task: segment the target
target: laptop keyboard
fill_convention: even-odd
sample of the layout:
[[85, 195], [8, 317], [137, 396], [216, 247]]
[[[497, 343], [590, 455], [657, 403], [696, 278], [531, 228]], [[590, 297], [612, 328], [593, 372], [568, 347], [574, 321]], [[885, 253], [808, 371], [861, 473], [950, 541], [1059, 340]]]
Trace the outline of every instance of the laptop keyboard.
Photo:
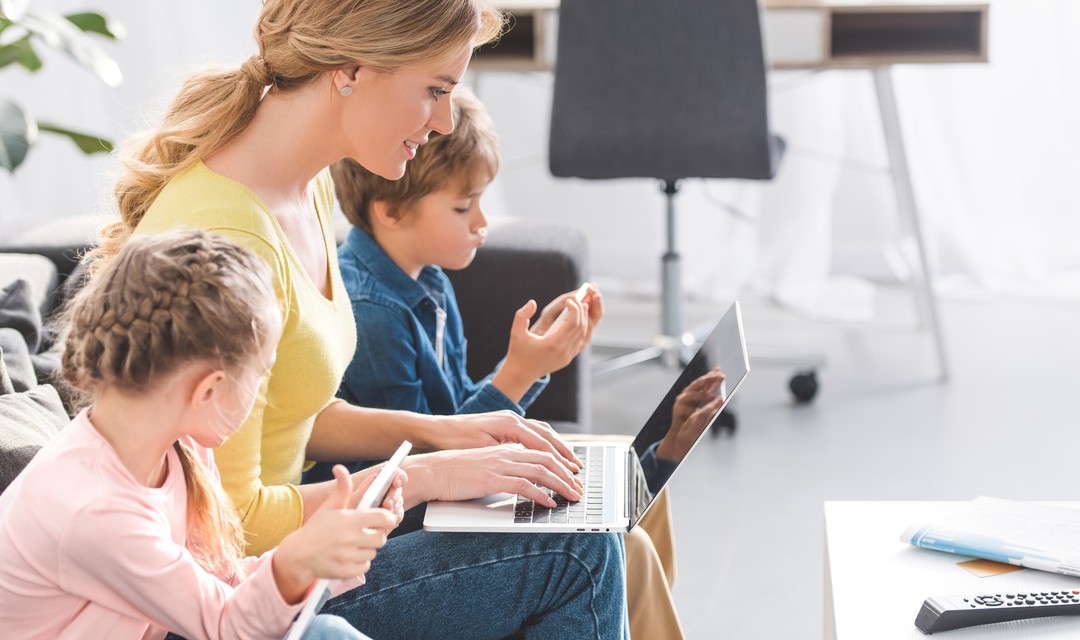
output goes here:
[[577, 475], [584, 485], [582, 492], [583, 496], [581, 502], [571, 503], [559, 494], [540, 485], [536, 485], [556, 502], [556, 506], [552, 508], [537, 504], [532, 500], [518, 495], [515, 507], [514, 523], [599, 524], [603, 522], [604, 446], [573, 447], [573, 452], [585, 464]]

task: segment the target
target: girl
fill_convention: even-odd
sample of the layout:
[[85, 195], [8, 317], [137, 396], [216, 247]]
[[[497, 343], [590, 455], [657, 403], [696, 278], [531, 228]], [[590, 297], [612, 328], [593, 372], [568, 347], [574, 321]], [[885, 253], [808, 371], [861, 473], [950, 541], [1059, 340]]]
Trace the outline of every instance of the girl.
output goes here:
[[[71, 303], [63, 336], [62, 375], [68, 384], [87, 395], [91, 403], [25, 469], [0, 499], [0, 626], [10, 638], [162, 638], [169, 629], [188, 638], [281, 638], [315, 578], [352, 578], [342, 588], [354, 587], [400, 518], [402, 476], [387, 501], [396, 514], [384, 509], [356, 511], [350, 476], [339, 468], [333, 494], [305, 526], [284, 539], [276, 551], [242, 561], [243, 537], [237, 515], [221, 492], [211, 452], [240, 425], [253, 404], [260, 380], [272, 365], [281, 325], [268, 270], [258, 256], [221, 238], [193, 230], [140, 238], [131, 242]], [[366, 637], [327, 615], [310, 627], [307, 637]]]
[[[466, 416], [432, 416], [357, 407], [333, 398], [355, 350], [356, 329], [338, 265], [331, 219], [333, 196], [327, 166], [347, 156], [386, 178], [396, 179], [432, 132], [452, 132], [451, 93], [464, 76], [474, 48], [498, 36], [504, 18], [481, 0], [266, 0], [254, 31], [259, 51], [236, 69], [201, 73], [189, 79], [171, 104], [161, 127], [130, 145], [116, 193], [122, 221], [108, 229], [99, 254], [109, 257], [131, 237], [181, 226], [208, 229], [255, 251], [270, 266], [284, 326], [275, 359], [246, 422], [217, 453], [223, 483], [242, 519], [250, 553], [263, 553], [309, 520], [332, 492], [333, 483], [299, 485], [306, 461], [384, 459], [406, 438], [428, 453], [408, 457], [405, 466], [411, 480], [403, 491], [407, 507], [431, 500], [461, 500], [507, 490], [553, 506], [538, 482], [573, 500], [580, 499], [574, 455], [548, 426], [507, 411]], [[623, 545], [617, 534], [562, 535], [435, 534], [419, 531], [392, 539], [364, 586], [331, 600], [326, 607], [378, 638], [502, 638], [522, 630], [537, 637], [620, 638], [626, 635]], [[369, 469], [353, 476], [359, 481], [373, 474]]]

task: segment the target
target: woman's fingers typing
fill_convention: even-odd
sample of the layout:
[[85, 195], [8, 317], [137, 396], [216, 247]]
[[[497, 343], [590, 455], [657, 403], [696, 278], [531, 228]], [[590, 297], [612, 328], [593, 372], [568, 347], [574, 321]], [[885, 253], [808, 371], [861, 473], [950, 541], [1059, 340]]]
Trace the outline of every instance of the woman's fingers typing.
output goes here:
[[427, 472], [418, 472], [415, 477], [429, 478], [413, 489], [424, 493], [426, 498], [451, 501], [471, 499], [502, 492], [518, 494], [545, 505], [552, 506], [553, 502], [544, 487], [572, 501], [580, 500], [582, 485], [575, 475], [550, 453], [529, 450], [517, 445], [501, 445], [480, 449], [440, 452], [415, 456], [414, 465], [419, 464], [427, 468]]

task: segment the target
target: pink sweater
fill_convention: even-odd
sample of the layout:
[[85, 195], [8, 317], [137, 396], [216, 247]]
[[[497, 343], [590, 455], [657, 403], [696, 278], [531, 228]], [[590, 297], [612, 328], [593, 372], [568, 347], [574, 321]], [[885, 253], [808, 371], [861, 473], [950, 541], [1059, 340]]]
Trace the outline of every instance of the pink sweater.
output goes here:
[[[137, 483], [83, 412], [33, 460], [0, 497], [0, 631], [9, 638], [99, 638], [124, 639], [163, 638], [167, 628], [191, 640], [206, 638], [281, 639], [300, 606], [285, 604], [271, 576], [271, 553], [244, 561], [246, 580], [224, 580], [205, 571], [185, 548], [186, 486], [176, 451], [168, 451], [168, 475], [162, 488], [148, 488]], [[211, 452], [188, 440], [188, 444], [216, 476]]]

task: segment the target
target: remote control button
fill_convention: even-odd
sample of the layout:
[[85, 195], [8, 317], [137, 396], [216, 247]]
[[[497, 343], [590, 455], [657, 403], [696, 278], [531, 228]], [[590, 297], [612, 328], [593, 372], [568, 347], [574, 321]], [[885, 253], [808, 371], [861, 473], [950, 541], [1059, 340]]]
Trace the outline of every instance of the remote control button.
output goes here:
[[1011, 599], [1012, 599], [1015, 597], [1014, 594], [1006, 594], [1006, 598]]
[[987, 606], [999, 606], [1003, 604], [1003, 601], [995, 595], [986, 595], [982, 596], [975, 597], [975, 602], [982, 605]]
[[1032, 605], [1036, 603], [1035, 599], [1029, 598], [1025, 600], [1025, 604]]

